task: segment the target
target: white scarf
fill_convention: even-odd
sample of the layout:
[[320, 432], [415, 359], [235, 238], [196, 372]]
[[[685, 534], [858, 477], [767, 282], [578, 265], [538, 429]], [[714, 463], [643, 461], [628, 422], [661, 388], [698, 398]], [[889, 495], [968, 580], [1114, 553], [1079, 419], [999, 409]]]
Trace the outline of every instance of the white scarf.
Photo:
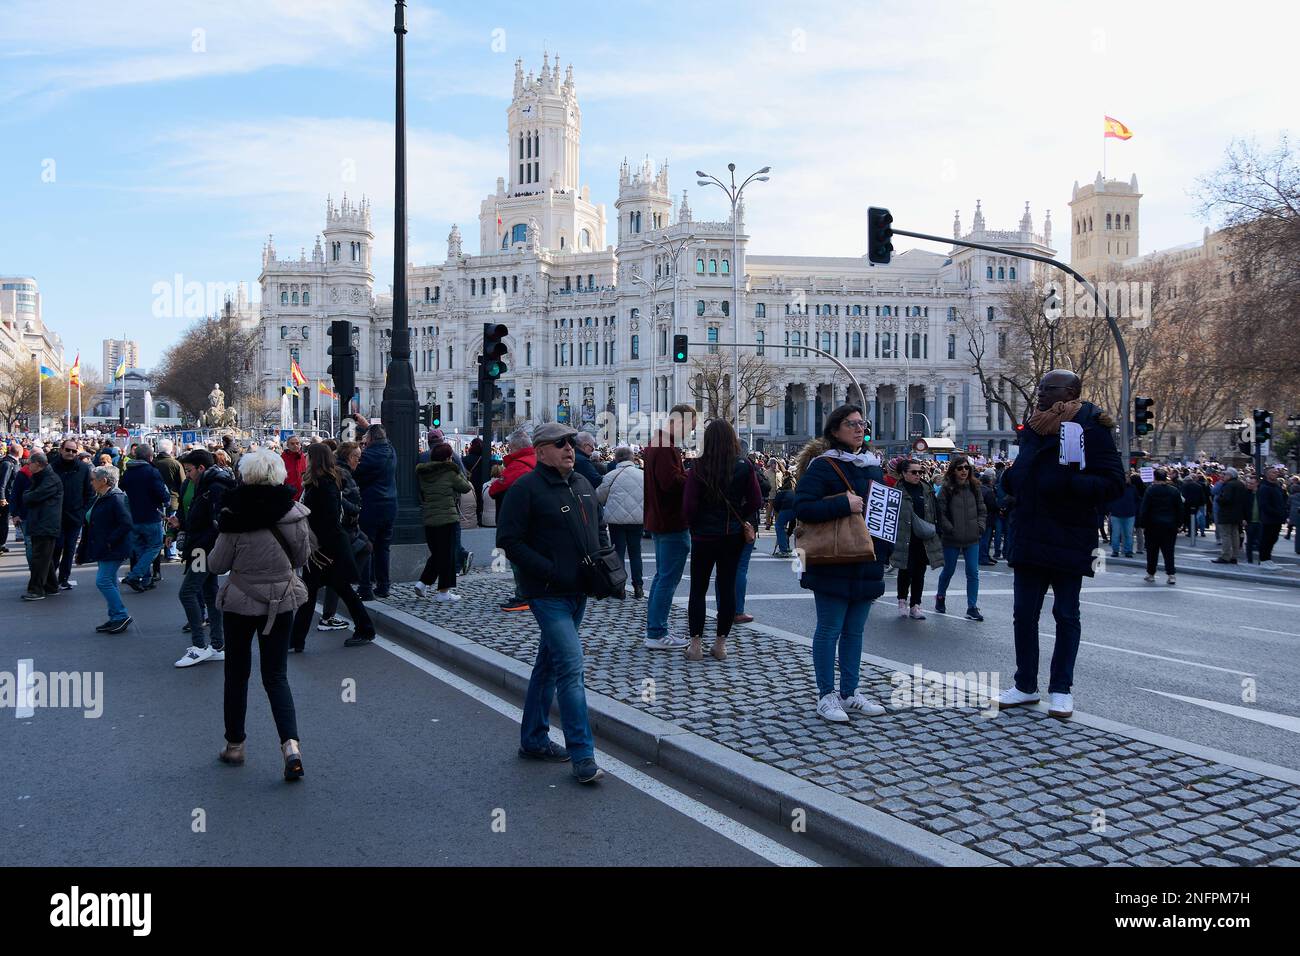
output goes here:
[[858, 467], [881, 466], [881, 459], [869, 451], [860, 452], [856, 454], [848, 452], [838, 448], [832, 448], [817, 456], [832, 458], [842, 461], [852, 463]]

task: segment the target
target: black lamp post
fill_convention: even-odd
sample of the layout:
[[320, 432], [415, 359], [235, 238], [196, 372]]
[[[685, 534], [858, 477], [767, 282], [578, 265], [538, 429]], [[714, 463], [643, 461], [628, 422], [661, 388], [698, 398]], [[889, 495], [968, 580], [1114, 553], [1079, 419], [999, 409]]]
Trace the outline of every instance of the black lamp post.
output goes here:
[[404, 99], [404, 66], [405, 0], [395, 0], [396, 74], [395, 121], [395, 215], [391, 353], [381, 405], [381, 419], [396, 454], [397, 468], [398, 513], [394, 530], [394, 543], [412, 543], [422, 541], [422, 525], [417, 501], [415, 469], [417, 461], [417, 398], [411, 362], [407, 302], [406, 138]]

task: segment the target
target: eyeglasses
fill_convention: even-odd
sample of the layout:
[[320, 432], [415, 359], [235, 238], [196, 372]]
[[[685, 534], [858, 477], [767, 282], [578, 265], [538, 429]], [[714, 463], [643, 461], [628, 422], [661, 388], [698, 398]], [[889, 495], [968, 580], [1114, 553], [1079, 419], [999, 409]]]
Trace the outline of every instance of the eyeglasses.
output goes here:
[[867, 426], [866, 422], [863, 420], [845, 420], [842, 424], [856, 430], [866, 430]]

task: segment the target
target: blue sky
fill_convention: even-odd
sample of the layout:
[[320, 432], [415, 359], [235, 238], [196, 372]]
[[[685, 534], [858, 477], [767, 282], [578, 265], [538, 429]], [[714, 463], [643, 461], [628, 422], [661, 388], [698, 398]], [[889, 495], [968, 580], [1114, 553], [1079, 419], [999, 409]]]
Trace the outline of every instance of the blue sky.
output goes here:
[[[862, 255], [868, 204], [889, 205], [899, 225], [947, 236], [957, 207], [967, 229], [978, 197], [991, 228], [1015, 228], [1027, 200], [1037, 227], [1051, 208], [1057, 249], [1068, 259], [1068, 203], [1072, 181], [1090, 182], [1102, 162], [1101, 116], [1108, 112], [1133, 128], [1133, 140], [1109, 143], [1108, 174], [1138, 177], [1143, 192], [1142, 251], [1193, 241], [1203, 230], [1192, 191], [1235, 137], [1270, 143], [1296, 119], [1291, 61], [1259, 48], [1261, 29], [1282, 37], [1300, 30], [1300, 7], [1246, 0], [1224, 9], [1208, 3], [1063, 3], [616, 3], [439, 5], [411, 0], [407, 43], [411, 259], [441, 262], [453, 220], [474, 250], [478, 204], [504, 174], [504, 122], [516, 56], [537, 72], [544, 48], [572, 64], [583, 113], [582, 178], [612, 217], [620, 159], [668, 158], [673, 192], [688, 188], [697, 218], [725, 218], [721, 195], [695, 187], [693, 171], [773, 166], [772, 180], [746, 194], [752, 251], [761, 254]], [[40, 284], [46, 321], [63, 336], [69, 362], [76, 350], [98, 365], [102, 337], [124, 333], [141, 341], [143, 364], [152, 365], [187, 321], [153, 317], [154, 285], [160, 281], [247, 282], [255, 296], [261, 244], [271, 232], [282, 257], [312, 246], [329, 193], [371, 196], [375, 209], [377, 291], [391, 281], [392, 199], [392, 3], [377, 0], [0, 0], [0, 274], [33, 274]]]

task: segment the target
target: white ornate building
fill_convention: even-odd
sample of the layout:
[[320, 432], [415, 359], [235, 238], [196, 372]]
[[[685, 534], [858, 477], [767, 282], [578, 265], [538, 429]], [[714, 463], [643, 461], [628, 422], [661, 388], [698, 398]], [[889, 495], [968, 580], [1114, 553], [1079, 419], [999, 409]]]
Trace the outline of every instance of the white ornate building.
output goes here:
[[[750, 256], [741, 205], [737, 252], [732, 252], [732, 221], [695, 221], [684, 191], [677, 202], [670, 193], [667, 164], [621, 165], [614, 244], [607, 244], [608, 216], [579, 179], [581, 116], [570, 66], [564, 73], [545, 56], [537, 77], [517, 63], [507, 121], [505, 174], [479, 209], [479, 255], [466, 254], [458, 226], [451, 227], [445, 261], [408, 269], [412, 358], [420, 401], [438, 400], [446, 430], [472, 431], [477, 424], [476, 361], [484, 321], [501, 322], [510, 328], [508, 372], [501, 381], [508, 421], [559, 416], [581, 427], [610, 405], [634, 414], [691, 400], [690, 366], [671, 363], [672, 334], [685, 332], [693, 343], [732, 342], [732, 270], [739, 270], [740, 342], [760, 343], [778, 383], [776, 406], [748, 412], [741, 432], [758, 446], [804, 440], [848, 393], [850, 384], [831, 362], [794, 347], [819, 346], [849, 364], [866, 389], [877, 442], [903, 442], [911, 431], [938, 434], [948, 425], [956, 442], [1004, 449], [1014, 426], [985, 403], [971, 367], [960, 316], [977, 315], [997, 322], [1002, 294], [1034, 277], [1029, 262], [955, 247], [948, 253], [906, 251], [887, 266], [873, 266], [863, 254], [840, 257]], [[281, 260], [271, 240], [262, 250], [259, 388], [268, 399], [286, 382], [291, 354], [309, 377], [303, 418], [318, 404], [315, 380], [326, 377], [329, 322], [344, 317], [358, 326], [357, 382], [363, 411], [379, 411], [392, 327], [391, 296], [374, 294], [370, 205], [345, 198], [327, 201], [325, 228], [309, 256]], [[1027, 208], [1015, 231], [989, 231], [978, 203], [969, 233], [955, 219], [953, 235], [1052, 256], [1050, 216], [1037, 233]]]

